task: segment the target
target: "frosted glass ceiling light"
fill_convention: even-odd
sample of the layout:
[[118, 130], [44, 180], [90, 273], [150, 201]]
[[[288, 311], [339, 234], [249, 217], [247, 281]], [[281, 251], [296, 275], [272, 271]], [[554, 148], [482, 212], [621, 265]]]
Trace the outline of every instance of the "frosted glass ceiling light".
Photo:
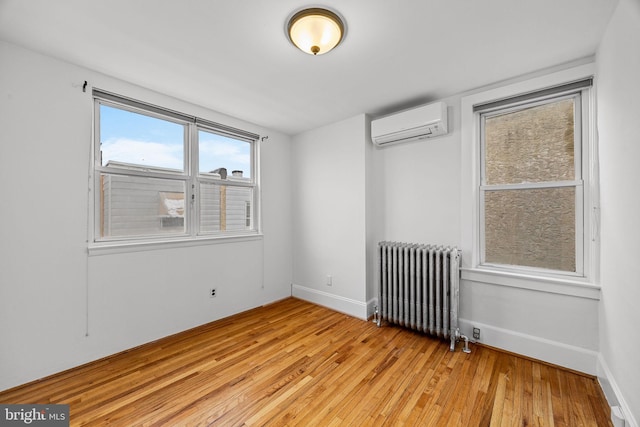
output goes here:
[[295, 13], [289, 20], [287, 24], [287, 34], [291, 42], [303, 52], [314, 55], [321, 55], [328, 52], [337, 46], [341, 42], [344, 37], [345, 31], [345, 25], [342, 19], [334, 12], [320, 8], [308, 8]]

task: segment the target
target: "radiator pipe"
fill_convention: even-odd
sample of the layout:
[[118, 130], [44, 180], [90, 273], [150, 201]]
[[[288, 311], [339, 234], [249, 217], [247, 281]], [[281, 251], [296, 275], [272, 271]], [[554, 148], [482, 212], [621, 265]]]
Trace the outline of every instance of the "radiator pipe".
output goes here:
[[456, 342], [462, 339], [464, 342], [463, 352], [466, 353], [471, 353], [471, 351], [469, 347], [469, 339], [466, 335], [461, 334], [459, 328], [454, 329], [456, 330], [452, 330], [451, 335], [450, 351], [455, 351], [455, 348]]
[[469, 347], [469, 340], [467, 336], [463, 335], [459, 336], [462, 338], [463, 338], [464, 342], [463, 352], [468, 354], [472, 352], [471, 351]]

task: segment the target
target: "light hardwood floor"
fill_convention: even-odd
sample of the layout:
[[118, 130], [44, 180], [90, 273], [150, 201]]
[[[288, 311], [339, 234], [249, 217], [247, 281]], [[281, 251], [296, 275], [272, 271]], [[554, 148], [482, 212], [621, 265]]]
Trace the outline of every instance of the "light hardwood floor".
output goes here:
[[261, 426], [430, 426], [609, 426], [609, 411], [598, 382], [594, 378], [472, 344], [472, 353], [450, 352], [446, 342], [393, 326], [382, 327], [291, 298], [215, 322], [1, 393], [0, 403], [65, 403], [70, 405], [71, 425], [239, 426]]

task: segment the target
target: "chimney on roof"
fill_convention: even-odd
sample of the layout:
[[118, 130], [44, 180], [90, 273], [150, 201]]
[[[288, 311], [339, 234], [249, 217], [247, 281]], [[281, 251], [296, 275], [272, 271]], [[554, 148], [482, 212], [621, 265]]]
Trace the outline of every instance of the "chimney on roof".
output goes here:
[[220, 168], [213, 170], [211, 173], [219, 174], [222, 180], [227, 178], [227, 169], [225, 168]]

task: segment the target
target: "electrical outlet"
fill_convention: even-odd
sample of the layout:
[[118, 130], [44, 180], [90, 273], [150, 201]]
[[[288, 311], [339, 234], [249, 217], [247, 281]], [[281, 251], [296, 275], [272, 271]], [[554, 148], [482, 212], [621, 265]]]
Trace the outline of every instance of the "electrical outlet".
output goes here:
[[216, 288], [211, 288], [209, 294], [211, 298], [212, 298], [216, 297], [217, 293], [217, 292]]
[[473, 330], [473, 338], [477, 340], [481, 339], [480, 338], [480, 329], [474, 327]]

